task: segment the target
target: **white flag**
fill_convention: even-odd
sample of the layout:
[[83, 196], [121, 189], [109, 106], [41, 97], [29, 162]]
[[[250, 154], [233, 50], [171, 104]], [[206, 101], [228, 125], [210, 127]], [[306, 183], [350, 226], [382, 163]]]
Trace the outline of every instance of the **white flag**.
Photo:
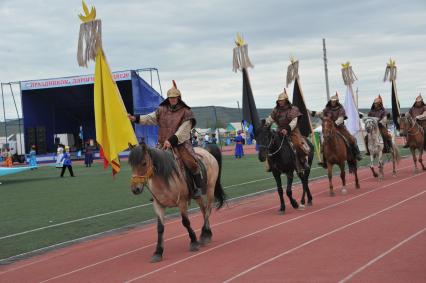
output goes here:
[[348, 86], [347, 88], [344, 106], [347, 118], [346, 122], [345, 123], [346, 127], [351, 134], [353, 135], [357, 134], [360, 130], [360, 120], [358, 111], [354, 99], [353, 91], [351, 86]]

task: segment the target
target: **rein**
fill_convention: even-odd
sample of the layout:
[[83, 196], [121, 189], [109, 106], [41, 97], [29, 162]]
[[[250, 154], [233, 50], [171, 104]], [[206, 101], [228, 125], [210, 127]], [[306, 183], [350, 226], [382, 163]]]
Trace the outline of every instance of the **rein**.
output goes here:
[[[268, 151], [268, 156], [270, 156], [270, 157], [278, 153], [282, 148], [284, 141], [285, 138], [283, 138], [280, 145], [278, 149], [272, 153], [269, 153]], [[268, 145], [268, 146], [263, 145], [259, 144], [259, 147], [264, 148], [265, 148], [269, 151], [272, 144], [272, 137]]]
[[[417, 134], [422, 132], [422, 128], [420, 126], [417, 122], [413, 122], [415, 123], [407, 130], [406, 129], [407, 135], [407, 136], [410, 135], [408, 136], [413, 136], [417, 135]], [[412, 128], [417, 128], [413, 130], [416, 130], [418, 130], [414, 133], [409, 133], [414, 129]]]

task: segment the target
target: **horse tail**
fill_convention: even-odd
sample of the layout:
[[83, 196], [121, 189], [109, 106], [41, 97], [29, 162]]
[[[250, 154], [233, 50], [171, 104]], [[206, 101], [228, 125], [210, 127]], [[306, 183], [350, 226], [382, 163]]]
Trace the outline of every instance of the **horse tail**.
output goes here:
[[395, 143], [392, 143], [393, 154], [392, 152], [392, 154], [395, 161], [395, 162], [399, 163], [401, 159], [401, 156], [398, 148]]
[[206, 150], [217, 160], [219, 168], [218, 172], [218, 176], [216, 181], [214, 193], [215, 199], [217, 203], [215, 208], [219, 209], [225, 204], [226, 200], [226, 195], [221, 183], [222, 160], [222, 154], [220, 149], [217, 145], [213, 144], [209, 144], [206, 146]]

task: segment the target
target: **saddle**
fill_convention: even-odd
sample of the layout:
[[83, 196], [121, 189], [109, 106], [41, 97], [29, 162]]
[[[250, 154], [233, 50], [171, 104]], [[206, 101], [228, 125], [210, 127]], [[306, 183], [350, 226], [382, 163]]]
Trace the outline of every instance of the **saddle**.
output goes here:
[[[178, 166], [183, 166], [183, 172], [185, 172], [185, 179], [188, 185], [189, 192], [192, 198], [192, 193], [194, 190], [196, 186], [195, 181], [191, 172], [188, 168], [184, 166], [182, 161], [180, 161], [180, 165]], [[201, 188], [202, 194], [206, 194], [207, 188], [207, 172], [206, 168], [204, 164], [200, 159], [201, 158], [197, 158], [197, 162], [200, 169], [201, 180], [202, 186]]]
[[351, 159], [355, 160], [356, 159], [355, 156], [354, 150], [349, 142], [343, 134], [342, 134], [338, 131], [336, 131], [337, 135], [339, 135], [343, 140], [345, 144], [347, 149], [347, 153], [351, 158]]

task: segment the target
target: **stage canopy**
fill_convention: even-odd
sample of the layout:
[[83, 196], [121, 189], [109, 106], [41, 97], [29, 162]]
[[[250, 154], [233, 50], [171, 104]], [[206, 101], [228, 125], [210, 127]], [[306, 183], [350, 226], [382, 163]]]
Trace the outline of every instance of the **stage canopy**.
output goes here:
[[[57, 142], [64, 142], [58, 140], [58, 134], [68, 134], [73, 135], [76, 149], [81, 148], [82, 140], [96, 139], [95, 134], [93, 83], [93, 75], [31, 81], [24, 81], [20, 83], [22, 98], [22, 105], [26, 151], [28, 153], [32, 144], [36, 145], [38, 153], [56, 152]], [[134, 71], [113, 72], [113, 77], [116, 82], [128, 113], [141, 114], [146, 114], [154, 111], [163, 100], [162, 96]], [[158, 129], [154, 126], [135, 125], [135, 132], [139, 141], [143, 136], [146, 142], [152, 146], [156, 144]]]

